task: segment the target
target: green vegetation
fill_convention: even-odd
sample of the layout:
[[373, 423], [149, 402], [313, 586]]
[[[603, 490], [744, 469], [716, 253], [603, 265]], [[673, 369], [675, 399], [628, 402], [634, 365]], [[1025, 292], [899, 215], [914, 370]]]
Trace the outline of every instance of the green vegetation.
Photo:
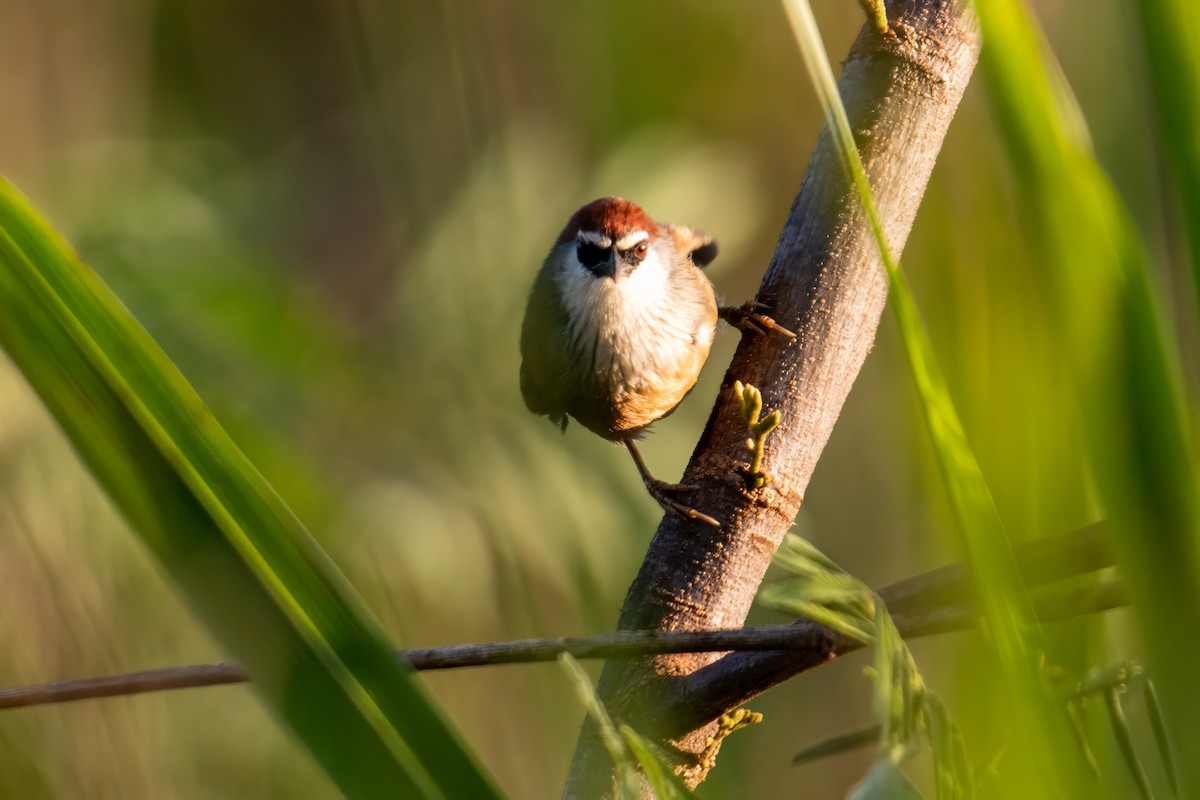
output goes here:
[[194, 612], [246, 667], [261, 698], [298, 734], [346, 794], [356, 797], [418, 796], [476, 798], [495, 792], [392, 652], [331, 563], [314, 546], [308, 534], [231, 441], [188, 384], [96, 276], [81, 263], [9, 185], [0, 182], [0, 341], [55, 417], [90, 470], [181, 589]]
[[[384, 643], [418, 646], [609, 630], [659, 514], [618, 449], [527, 415], [517, 390], [517, 334], [527, 287], [566, 213], [598, 194], [623, 194], [658, 216], [712, 232], [723, 248], [709, 273], [728, 301], [752, 296], [825, 116], [811, 95], [780, 5], [609, 3], [602, 6], [383, 4], [114, 4], [36, 11], [1, 0], [0, 169], [76, 248], [89, 273], [11, 189], [0, 200], [0, 458], [0, 686], [237, 657], [263, 677], [258, 688], [219, 687], [0, 713], [0, 797], [336, 797], [339, 787], [387, 793], [444, 780], [446, 795], [483, 791], [489, 774], [513, 798], [556, 795], [583, 715], [581, 673], [543, 664], [460, 671], [412, 680], [382, 657]], [[728, 737], [698, 798], [892, 793], [1170, 797], [1175, 763], [1184, 795], [1200, 783], [1200, 695], [1193, 691], [1200, 590], [1196, 395], [1200, 384], [1195, 127], [1199, 14], [1188, 2], [1050, 4], [1030, 18], [1021, 4], [976, 0], [989, 47], [954, 124], [903, 257], [892, 297], [901, 325], [886, 322], [809, 488], [797, 525], [860, 591], [951, 561], [968, 560], [980, 581], [987, 629], [877, 648], [905, 655], [893, 680], [868, 656], [851, 655], [754, 700], [763, 720]], [[1009, 544], [1070, 530], [1106, 518], [1132, 607], [1062, 622], [1035, 624], [1012, 568]], [[677, 475], [696, 442], [737, 335], [723, 332], [699, 386], [643, 448], [656, 475]], [[941, 698], [919, 716], [936, 758], [886, 759], [870, 748], [792, 766], [802, 748], [880, 722], [874, 741], [906, 741], [915, 719], [899, 697], [918, 685]], [[818, 7], [825, 48], [837, 63], [864, 22], [857, 4]], [[617, 727], [612, 743], [667, 793], [679, 791], [645, 739]], [[1062, 592], [1098, 585], [1105, 575], [1063, 581]], [[782, 621], [781, 612], [761, 607], [749, 622]]]

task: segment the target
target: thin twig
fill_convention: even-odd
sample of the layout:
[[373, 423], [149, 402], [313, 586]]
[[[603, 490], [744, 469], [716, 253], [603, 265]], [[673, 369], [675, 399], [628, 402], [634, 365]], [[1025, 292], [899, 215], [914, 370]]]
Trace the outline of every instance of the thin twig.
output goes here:
[[[683, 730], [739, 705], [791, 678], [862, 646], [818, 625], [802, 621], [797, 625], [808, 625], [811, 650], [795, 654], [772, 652], [734, 652], [670, 684], [663, 684], [639, 706], [639, 716], [630, 724], [655, 725], [657, 720], [672, 720], [671, 731]], [[901, 634], [906, 638], [960, 630], [974, 624], [970, 573], [965, 564], [953, 564], [885, 587], [876, 592], [886, 603]], [[1072, 576], [1083, 575], [1114, 564], [1104, 545], [1102, 522], [1068, 534], [1024, 543], [1016, 548], [1018, 564], [1026, 587], [1031, 590]], [[1057, 620], [1079, 613], [1078, 608], [1100, 610], [1125, 604], [1119, 588], [1110, 583], [1063, 595], [1051, 592], [1034, 600], [1040, 620]]]
[[[590, 637], [542, 638], [400, 651], [398, 657], [420, 671], [555, 660], [563, 652], [582, 659], [627, 659], [667, 653], [766, 651], [795, 665], [805, 662], [804, 655], [826, 651], [833, 633], [807, 620], [792, 624], [730, 630], [686, 632], [637, 631], [612, 633]], [[247, 675], [236, 662], [217, 663], [153, 669], [116, 675], [0, 689], [0, 709], [5, 709], [169, 690], [247, 682]], [[909, 638], [971, 628], [977, 615], [969, 601], [970, 587], [968, 571], [961, 565], [953, 565], [918, 575], [879, 591], [892, 609], [902, 634]], [[1098, 530], [1094, 527], [1023, 548], [1018, 556], [1032, 585], [1063, 577], [1084, 574], [1111, 563], [1104, 553]], [[1123, 604], [1123, 598], [1111, 591], [1056, 601], [1054, 607], [1038, 609], [1053, 618], [1105, 610]], [[838, 654], [858, 648], [852, 642], [837, 642]]]

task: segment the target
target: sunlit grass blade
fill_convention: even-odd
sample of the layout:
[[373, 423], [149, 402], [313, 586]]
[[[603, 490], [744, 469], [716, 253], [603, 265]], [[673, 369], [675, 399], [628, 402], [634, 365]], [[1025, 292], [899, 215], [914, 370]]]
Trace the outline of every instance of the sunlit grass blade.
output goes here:
[[848, 612], [843, 608], [831, 608], [821, 603], [785, 598], [786, 586], [773, 586], [769, 592], [763, 592], [760, 596], [764, 604], [797, 617], [807, 619], [825, 626], [851, 639], [865, 643], [871, 641], [872, 633], [868, 628], [862, 625], [858, 615]]
[[576, 693], [596, 728], [602, 744], [616, 767], [616, 789], [619, 797], [637, 798], [643, 796], [640, 791], [642, 777], [659, 800], [688, 799], [695, 797], [679, 778], [665, 766], [654, 745], [627, 725], [616, 726], [597, 694], [595, 688], [587, 674], [574, 657], [564, 653], [558, 659], [567, 674]]
[[1076, 115], [1049, 81], [1036, 27], [1022, 5], [1010, 0], [976, 0], [985, 43], [981, 64], [1019, 178], [1020, 204], [1039, 249], [1054, 306], [1060, 359], [1072, 380], [1087, 459], [1147, 648], [1149, 669], [1162, 692], [1167, 725], [1180, 749], [1181, 782], [1186, 793], [1200, 790], [1200, 696], [1195, 690], [1195, 647], [1181, 632], [1200, 630], [1200, 480], [1176, 352], [1149, 269], [1148, 258], [1128, 216], [1086, 145], [1071, 133], [1069, 121]]
[[1062, 796], [1076, 781], [1076, 755], [1057, 744], [1069, 740], [1065, 716], [1053, 703], [1038, 668], [1040, 637], [1001, 518], [952, 402], [906, 280], [895, 261], [885, 237], [868, 182], [811, 10], [806, 0], [784, 0], [809, 73], [825, 111], [829, 131], [838, 146], [848, 179], [860, 198], [876, 239], [889, 278], [890, 304], [896, 318], [936, 458], [977, 584], [985, 617], [1002, 668], [1015, 692], [1015, 709], [1034, 737], [1030, 751], [1044, 779], [1037, 782], [1049, 796]]
[[[775, 564], [796, 575], [777, 582], [760, 592], [760, 603], [785, 611], [800, 609], [803, 615], [844, 633], [850, 629], [858, 640], [873, 647], [874, 712], [879, 724], [866, 731], [835, 738], [807, 749], [793, 760], [795, 764], [865, 744], [864, 733], [872, 736], [883, 757], [895, 767], [927, 745], [932, 751], [938, 798], [973, 798], [974, 780], [960, 729], [935, 694], [928, 690], [907, 645], [903, 640], [885, 604], [863, 583], [847, 573], [808, 542], [790, 535], [781, 547]], [[839, 585], [839, 591], [828, 596], [831, 605], [821, 606], [820, 593], [810, 594], [809, 585]], [[890, 775], [872, 773], [860, 785], [863, 791], [877, 792], [887, 785], [877, 783]]]
[[13, 187], [0, 179], [0, 342], [50, 409], [88, 467], [182, 591], [191, 608], [248, 671], [260, 696], [312, 751], [345, 794], [352, 797], [490, 797], [497, 793], [409, 672], [395, 662], [390, 647], [346, 583], [285, 505], [236, 447], [186, 381], [112, 293]]
[[695, 796], [674, 773], [666, 769], [662, 759], [656, 754], [654, 745], [627, 725], [621, 725], [620, 732], [627, 746], [642, 768], [643, 772], [655, 794], [656, 798], [682, 798], [682, 800], [692, 800]]
[[758, 602], [766, 606], [815, 621], [857, 641], [869, 644], [875, 636], [874, 622], [876, 603], [874, 595], [862, 582], [845, 572], [809, 542], [798, 536], [789, 536], [784, 540], [774, 558], [775, 564], [795, 576], [763, 587], [758, 594]]
[[595, 726], [602, 744], [615, 766], [617, 797], [638, 798], [640, 783], [637, 761], [627, 748], [624, 739], [596, 693], [595, 688], [586, 672], [570, 654], [563, 653], [558, 659], [569, 678], [573, 688]]
[[1154, 109], [1158, 112], [1159, 129], [1169, 155], [1168, 180], [1173, 180], [1182, 202], [1182, 214], [1190, 245], [1193, 285], [1200, 308], [1200, 134], [1200, 7], [1192, 0], [1139, 0], [1137, 4], [1154, 100]]

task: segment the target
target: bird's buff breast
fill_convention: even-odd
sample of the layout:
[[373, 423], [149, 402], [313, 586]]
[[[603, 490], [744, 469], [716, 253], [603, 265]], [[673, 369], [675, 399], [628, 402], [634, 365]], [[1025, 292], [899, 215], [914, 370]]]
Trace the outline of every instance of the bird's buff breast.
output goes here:
[[608, 296], [597, 296], [589, 313], [576, 316], [580, 322], [572, 332], [573, 358], [582, 391], [575, 394], [566, 412], [597, 435], [614, 440], [637, 435], [647, 426], [672, 412], [694, 385], [709, 353], [715, 332], [716, 311], [713, 299], [711, 313], [696, 314], [696, 309], [681, 309], [671, 301], [632, 303], [613, 292]]

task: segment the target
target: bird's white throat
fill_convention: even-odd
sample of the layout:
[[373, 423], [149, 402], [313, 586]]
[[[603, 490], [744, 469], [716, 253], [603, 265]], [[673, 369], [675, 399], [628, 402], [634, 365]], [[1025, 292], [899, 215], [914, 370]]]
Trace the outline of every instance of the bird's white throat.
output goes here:
[[563, 306], [570, 320], [572, 337], [575, 341], [593, 339], [599, 329], [609, 330], [618, 339], [632, 337], [635, 341], [663, 325], [673, 328], [669, 320], [671, 301], [670, 263], [658, 249], [652, 247], [642, 262], [628, 274], [615, 278], [597, 277], [580, 263], [572, 249], [556, 278]]

